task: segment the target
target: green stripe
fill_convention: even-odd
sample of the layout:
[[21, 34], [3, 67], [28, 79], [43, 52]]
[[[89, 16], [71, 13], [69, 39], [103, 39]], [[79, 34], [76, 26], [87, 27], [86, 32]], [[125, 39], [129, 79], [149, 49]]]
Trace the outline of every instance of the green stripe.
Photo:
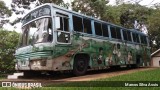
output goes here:
[[16, 58], [19, 59], [25, 58], [38, 57], [47, 57], [52, 55], [51, 52], [36, 52], [32, 53], [29, 53], [16, 55]]

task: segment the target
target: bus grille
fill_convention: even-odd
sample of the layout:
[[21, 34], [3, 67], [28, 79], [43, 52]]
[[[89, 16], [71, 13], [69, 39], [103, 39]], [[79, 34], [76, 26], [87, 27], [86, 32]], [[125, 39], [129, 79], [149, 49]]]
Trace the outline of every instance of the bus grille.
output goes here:
[[35, 57], [48, 57], [52, 55], [51, 51], [47, 51], [45, 52], [35, 52], [27, 53], [23, 54], [15, 55], [16, 59], [30, 58]]

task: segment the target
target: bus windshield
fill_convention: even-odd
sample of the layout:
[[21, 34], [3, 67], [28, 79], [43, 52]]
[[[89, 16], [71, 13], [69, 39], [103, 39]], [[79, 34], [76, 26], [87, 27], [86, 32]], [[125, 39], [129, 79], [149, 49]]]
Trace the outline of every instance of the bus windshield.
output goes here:
[[23, 33], [22, 31], [22, 36], [20, 44], [20, 46], [25, 46], [38, 43], [47, 42], [51, 42], [53, 38], [52, 29], [51, 18], [43, 18], [36, 20], [24, 26], [22, 29]]
[[32, 11], [28, 14], [22, 19], [22, 23], [23, 25], [34, 19], [44, 16], [51, 16], [51, 11], [49, 6], [45, 6], [38, 8]]

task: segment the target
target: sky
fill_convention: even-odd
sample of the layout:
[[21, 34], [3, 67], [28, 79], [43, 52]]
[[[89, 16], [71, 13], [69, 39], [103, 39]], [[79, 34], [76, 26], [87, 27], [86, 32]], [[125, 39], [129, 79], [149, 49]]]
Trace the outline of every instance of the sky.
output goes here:
[[[14, 30], [18, 32], [21, 32], [21, 23], [17, 23], [16, 25], [12, 26], [8, 23], [6, 24], [2, 27], [8, 30]], [[156, 3], [160, 3], [160, 0], [143, 0], [138, 4], [144, 5], [149, 7], [150, 6], [151, 6]], [[25, 15], [16, 15], [14, 12], [11, 17], [9, 17], [10, 22], [14, 21], [15, 19], [19, 17], [23, 17]], [[1, 0], [4, 1], [7, 7], [9, 7], [10, 10], [11, 8], [11, 6], [12, 0]], [[115, 1], [117, 0], [109, 0], [109, 5], [115, 5]], [[133, 1], [140, 1], [138, 0], [124, 0], [125, 2], [129, 2], [133, 3]], [[65, 3], [69, 3], [74, 0], [64, 0]], [[30, 4], [32, 5], [30, 6], [34, 8], [34, 4]], [[30, 10], [25, 10], [25, 14], [26, 13]]]

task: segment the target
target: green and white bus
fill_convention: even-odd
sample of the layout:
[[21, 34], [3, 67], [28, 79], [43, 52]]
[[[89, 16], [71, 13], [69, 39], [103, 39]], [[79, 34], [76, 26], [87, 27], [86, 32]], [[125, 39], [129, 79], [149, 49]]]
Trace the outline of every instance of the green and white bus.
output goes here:
[[150, 52], [149, 41], [148, 36], [136, 30], [127, 29], [123, 27], [107, 22], [90, 17], [58, 6], [50, 3], [39, 6], [33, 10], [23, 17], [22, 22], [22, 34], [20, 38], [20, 42], [15, 54], [16, 60], [16, 64], [15, 66], [16, 70], [26, 72], [45, 72], [64, 71], [68, 70], [73, 72], [76, 75], [81, 75], [85, 74], [87, 70], [104, 69], [109, 67], [118, 66], [150, 66]]

